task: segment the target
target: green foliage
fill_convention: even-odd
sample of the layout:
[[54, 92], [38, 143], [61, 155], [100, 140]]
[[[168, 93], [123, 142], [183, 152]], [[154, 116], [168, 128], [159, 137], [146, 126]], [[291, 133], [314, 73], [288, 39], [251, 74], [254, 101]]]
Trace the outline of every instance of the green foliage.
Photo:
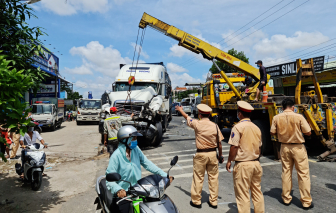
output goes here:
[[181, 99], [189, 97], [188, 95], [194, 93], [198, 93], [198, 89], [196, 88], [191, 89], [193, 90], [188, 90], [181, 92], [177, 93], [176, 97], [178, 100], [182, 100]]
[[[249, 63], [249, 58], [247, 58], [243, 51], [238, 52], [238, 51], [233, 48], [228, 51], [228, 54], [237, 58], [247, 63]], [[239, 71], [231, 67], [220, 61], [218, 61], [216, 62], [220, 69], [226, 73], [232, 73], [239, 72]], [[216, 68], [214, 64], [213, 64], [209, 71], [211, 71], [213, 74], [218, 73], [219, 73], [218, 69]]]
[[[27, 4], [23, 4], [18, 0], [0, 0], [0, 85], [1, 90], [0, 97], [0, 123], [4, 123], [6, 128], [10, 126], [11, 130], [23, 135], [28, 129], [23, 125], [29, 125], [30, 121], [25, 119], [29, 110], [26, 110], [24, 116], [23, 113], [27, 104], [20, 102], [24, 98], [23, 94], [30, 89], [36, 92], [39, 87], [40, 82], [43, 80], [46, 74], [39, 69], [32, 66], [33, 55], [39, 56], [42, 51], [39, 38], [43, 33], [39, 27], [29, 27], [26, 20], [36, 16], [32, 13], [33, 11]], [[0, 137], [0, 143], [5, 141]]]

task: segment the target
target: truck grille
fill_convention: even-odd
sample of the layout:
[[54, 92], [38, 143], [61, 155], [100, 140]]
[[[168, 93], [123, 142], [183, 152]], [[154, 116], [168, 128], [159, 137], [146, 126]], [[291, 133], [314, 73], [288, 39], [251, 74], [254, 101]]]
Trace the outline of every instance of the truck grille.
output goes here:
[[36, 120], [37, 123], [42, 124], [46, 124], [48, 122], [45, 120]]
[[[139, 103], [138, 101], [136, 104], [132, 104], [132, 106], [129, 102], [125, 104], [120, 102], [119, 103], [115, 103], [115, 107], [116, 107], [118, 111], [117, 114], [120, 115], [130, 115], [132, 113], [137, 116], [138, 115], [140, 114], [142, 107], [143, 102]], [[142, 105], [139, 105], [140, 104]]]
[[81, 115], [98, 115], [98, 112], [96, 113], [85, 112], [81, 112]]

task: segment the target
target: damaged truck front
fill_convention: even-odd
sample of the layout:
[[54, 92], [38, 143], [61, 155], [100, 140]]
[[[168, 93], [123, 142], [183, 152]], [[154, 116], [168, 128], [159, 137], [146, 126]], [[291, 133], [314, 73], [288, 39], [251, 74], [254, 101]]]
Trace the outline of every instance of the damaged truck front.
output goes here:
[[[118, 108], [117, 115], [124, 116], [129, 116], [133, 113], [134, 115], [133, 120], [129, 122], [124, 122], [123, 125], [134, 125], [143, 136], [143, 137], [138, 138], [139, 145], [143, 147], [148, 146], [158, 146], [162, 141], [162, 137], [167, 128], [169, 123], [171, 120], [171, 112], [170, 105], [172, 104], [171, 95], [171, 82], [166, 69], [162, 62], [160, 63], [131, 65], [120, 65], [121, 68], [119, 73], [113, 86], [113, 91], [111, 92], [106, 91], [103, 96], [103, 103], [101, 115], [101, 120], [99, 130], [102, 135], [103, 133], [103, 122], [105, 118], [109, 116], [108, 111], [111, 106]], [[128, 81], [130, 76], [134, 76], [134, 84], [130, 85]]]

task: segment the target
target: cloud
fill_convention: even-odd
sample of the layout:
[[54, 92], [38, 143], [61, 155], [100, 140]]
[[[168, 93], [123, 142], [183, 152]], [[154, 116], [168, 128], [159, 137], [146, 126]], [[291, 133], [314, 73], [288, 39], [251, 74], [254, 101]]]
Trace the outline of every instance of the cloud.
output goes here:
[[305, 47], [313, 46], [326, 41], [330, 39], [319, 32], [306, 32], [296, 31], [292, 37], [288, 37], [285, 35], [280, 34], [274, 35], [270, 38], [266, 38], [254, 45], [253, 49], [256, 50], [257, 54], [266, 56], [267, 55], [272, 55], [270, 54], [279, 55], [283, 55], [285, 54], [287, 50], [294, 50], [299, 49]]
[[[97, 71], [109, 77], [116, 77], [120, 69], [120, 64], [128, 64], [132, 62], [128, 57], [122, 57], [120, 52], [116, 49], [111, 46], [105, 47], [97, 41], [91, 41], [85, 46], [76, 47], [72, 47], [70, 50], [71, 55], [79, 55], [83, 60], [83, 64], [81, 67], [85, 70], [92, 70]], [[138, 62], [143, 63], [143, 60]]]
[[93, 73], [88, 66], [82, 65], [82, 66], [73, 68], [71, 69], [66, 67], [65, 66], [64, 71], [71, 74], [88, 75], [92, 75]]
[[[146, 59], [150, 58], [149, 57], [149, 56], [142, 48], [141, 51], [140, 57], [144, 57]], [[137, 58], [137, 57], [140, 47], [140, 45], [138, 44], [136, 49], [136, 53], [135, 58], [136, 56], [135, 61]], [[129, 44], [133, 47], [133, 51], [134, 51], [135, 45], [135, 44], [136, 43], [132, 42]]]
[[41, 6], [48, 10], [49, 10], [59, 15], [71, 15], [75, 14], [80, 11], [87, 13], [90, 12], [94, 12], [103, 13], [108, 11], [109, 7], [109, 5], [108, 0], [66, 0], [68, 1], [62, 0], [42, 0], [41, 2]]
[[188, 70], [176, 64], [172, 63], [167, 63], [167, 68], [169, 73], [184, 72], [188, 72]]

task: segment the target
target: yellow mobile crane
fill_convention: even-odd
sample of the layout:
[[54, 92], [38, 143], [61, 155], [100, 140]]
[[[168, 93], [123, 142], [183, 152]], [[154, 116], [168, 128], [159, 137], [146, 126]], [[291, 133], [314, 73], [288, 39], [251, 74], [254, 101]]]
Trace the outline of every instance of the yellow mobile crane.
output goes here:
[[[292, 98], [295, 102], [295, 112], [302, 114], [305, 117], [315, 133], [311, 140], [307, 137], [305, 141], [309, 141], [315, 146], [314, 140], [318, 139], [325, 147], [326, 151], [317, 158], [320, 160], [328, 160], [327, 156], [336, 152], [334, 138], [336, 126], [336, 103], [330, 101], [335, 99], [323, 95], [319, 86], [314, 69], [313, 63], [313, 59], [309, 59], [307, 64], [302, 64], [301, 59], [297, 59], [297, 75], [295, 97], [291, 96], [272, 96], [268, 98], [267, 103], [254, 103], [250, 104], [255, 108], [251, 116], [251, 120], [261, 129], [263, 142], [262, 151], [263, 155], [269, 153], [273, 150], [276, 157], [279, 158], [279, 144], [276, 137], [270, 135], [270, 125], [274, 116], [283, 112], [281, 101], [285, 98]], [[145, 13], [144, 13], [138, 27], [143, 29], [149, 26], [178, 41], [180, 46], [184, 47], [198, 54], [201, 53], [205, 59], [213, 61], [223, 78], [235, 95], [229, 102], [217, 102], [216, 108], [213, 108], [212, 120], [217, 123], [220, 127], [231, 127], [238, 122], [236, 115], [237, 106], [236, 101], [239, 100], [251, 101], [255, 98], [254, 94], [259, 83], [260, 76], [258, 70], [250, 65], [203, 41], [171, 25], [165, 23]], [[253, 87], [246, 89], [242, 94], [237, 90], [224, 72], [220, 70], [215, 62], [216, 59], [240, 71], [246, 75], [250, 76], [257, 82]], [[314, 80], [315, 91], [301, 93], [301, 81], [302, 77], [310, 77]], [[208, 94], [203, 94], [204, 99]], [[271, 77], [267, 75], [268, 81]]]

